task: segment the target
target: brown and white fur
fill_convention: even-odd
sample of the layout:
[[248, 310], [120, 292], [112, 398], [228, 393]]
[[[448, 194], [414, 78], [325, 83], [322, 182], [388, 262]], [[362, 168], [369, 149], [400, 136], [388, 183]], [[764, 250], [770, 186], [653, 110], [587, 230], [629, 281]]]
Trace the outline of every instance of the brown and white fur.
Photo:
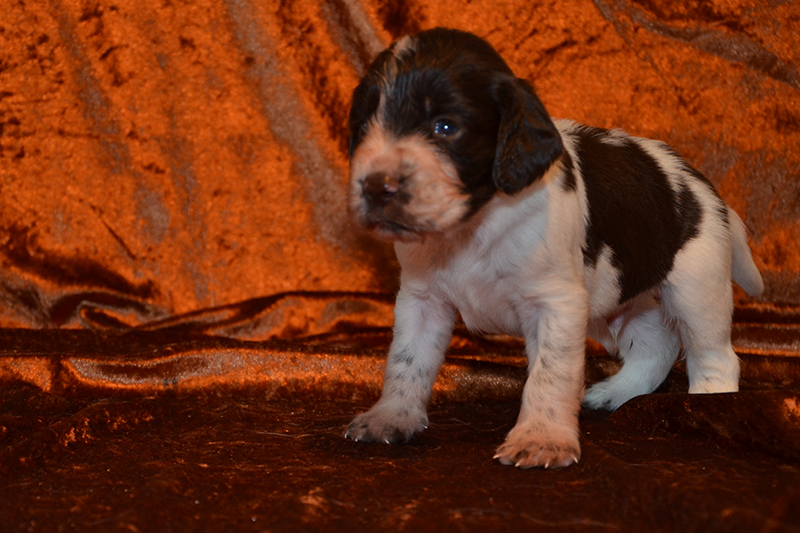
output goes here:
[[[582, 401], [589, 408], [615, 409], [634, 396], [650, 393], [662, 383], [683, 347], [692, 394], [737, 391], [740, 365], [731, 345], [732, 279], [754, 296], [764, 288], [752, 259], [742, 221], [720, 198], [711, 184], [663, 143], [549, 118], [530, 85], [516, 77], [488, 43], [463, 31], [436, 29], [401, 39], [377, 58], [355, 91], [350, 119], [351, 137], [350, 205], [356, 222], [379, 237], [393, 240], [402, 271], [395, 309], [394, 337], [387, 359], [382, 397], [371, 409], [355, 418], [344, 435], [357, 441], [402, 442], [428, 426], [426, 407], [458, 315], [470, 330], [524, 337], [529, 365], [518, 421], [495, 454], [500, 463], [522, 467], [565, 467], [580, 460], [578, 415]], [[585, 337], [593, 337], [624, 362], [619, 373], [584, 392]]]

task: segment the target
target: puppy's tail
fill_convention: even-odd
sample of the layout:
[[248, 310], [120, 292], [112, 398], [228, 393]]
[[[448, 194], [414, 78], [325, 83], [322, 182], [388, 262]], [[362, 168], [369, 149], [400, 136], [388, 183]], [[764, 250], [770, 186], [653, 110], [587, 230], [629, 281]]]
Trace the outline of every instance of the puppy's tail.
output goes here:
[[730, 226], [732, 245], [732, 278], [746, 293], [752, 297], [757, 296], [763, 292], [764, 286], [762, 278], [753, 260], [751, 251], [747, 242], [747, 231], [745, 225], [732, 208], [727, 208]]

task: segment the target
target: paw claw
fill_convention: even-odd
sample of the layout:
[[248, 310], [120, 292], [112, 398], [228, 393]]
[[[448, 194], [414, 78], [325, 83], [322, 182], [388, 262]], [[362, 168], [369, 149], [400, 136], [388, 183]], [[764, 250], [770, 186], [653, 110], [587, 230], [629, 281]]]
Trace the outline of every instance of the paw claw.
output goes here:
[[512, 465], [518, 468], [526, 469], [533, 467], [540, 467], [545, 469], [556, 468], [562, 468], [578, 462], [580, 454], [580, 448], [576, 437], [555, 439], [539, 432], [515, 428], [509, 435], [504, 444], [499, 447], [494, 459], [505, 465]]
[[427, 418], [424, 411], [404, 409], [398, 411], [385, 405], [377, 404], [372, 409], [355, 417], [343, 436], [357, 442], [381, 442], [387, 444], [406, 442], [417, 432], [426, 428]]

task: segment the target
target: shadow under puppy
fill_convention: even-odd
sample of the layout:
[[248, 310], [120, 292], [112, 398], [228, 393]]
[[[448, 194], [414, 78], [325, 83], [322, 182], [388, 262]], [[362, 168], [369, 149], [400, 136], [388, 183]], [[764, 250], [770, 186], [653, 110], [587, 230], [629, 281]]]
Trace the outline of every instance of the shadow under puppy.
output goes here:
[[[663, 143], [564, 121], [552, 121], [530, 85], [516, 77], [490, 44], [467, 32], [438, 28], [401, 39], [378, 56], [354, 92], [350, 120], [350, 207], [357, 222], [380, 238], [393, 240], [402, 271], [395, 309], [394, 338], [388, 355], [381, 400], [351, 423], [344, 436], [359, 441], [403, 442], [427, 426], [426, 406], [459, 313], [470, 330], [524, 337], [529, 369], [518, 420], [495, 456], [501, 463], [523, 467], [564, 467], [580, 460], [578, 417], [581, 401], [590, 408], [615, 409], [632, 397], [654, 391], [663, 381], [684, 346], [691, 394], [737, 391], [740, 365], [731, 345], [732, 279], [753, 296], [764, 288], [748, 247], [743, 222], [720, 198], [711, 183]], [[588, 334], [624, 363], [618, 374], [584, 391], [585, 340]]]

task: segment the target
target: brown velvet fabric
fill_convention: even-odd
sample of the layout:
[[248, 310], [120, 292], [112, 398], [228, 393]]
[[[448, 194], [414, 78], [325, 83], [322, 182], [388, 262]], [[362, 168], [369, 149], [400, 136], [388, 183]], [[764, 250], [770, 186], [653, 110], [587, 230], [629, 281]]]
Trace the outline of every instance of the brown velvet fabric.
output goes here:
[[[0, 0], [0, 530], [256, 531], [397, 529], [436, 530], [797, 531], [800, 527], [800, 75], [800, 7], [794, 2], [628, 0], [556, 1], [218, 0], [139, 2], [128, 0]], [[522, 344], [514, 338], [476, 338], [459, 328], [436, 386], [429, 430], [405, 446], [358, 445], [340, 438], [346, 422], [378, 396], [398, 274], [391, 248], [353, 231], [347, 219], [347, 114], [351, 92], [373, 55], [398, 36], [440, 24], [473, 31], [495, 45], [518, 74], [532, 81], [552, 115], [666, 140], [708, 177], [747, 223], [756, 262], [765, 276], [766, 294], [752, 301], [738, 291], [734, 344], [744, 363], [740, 394], [689, 397], [680, 364], [657, 394], [635, 399], [613, 414], [582, 412], [582, 462], [562, 472], [518, 471], [491, 461], [493, 451], [513, 424], [525, 372]], [[592, 382], [614, 371], [617, 364], [590, 342], [586, 378]]]

